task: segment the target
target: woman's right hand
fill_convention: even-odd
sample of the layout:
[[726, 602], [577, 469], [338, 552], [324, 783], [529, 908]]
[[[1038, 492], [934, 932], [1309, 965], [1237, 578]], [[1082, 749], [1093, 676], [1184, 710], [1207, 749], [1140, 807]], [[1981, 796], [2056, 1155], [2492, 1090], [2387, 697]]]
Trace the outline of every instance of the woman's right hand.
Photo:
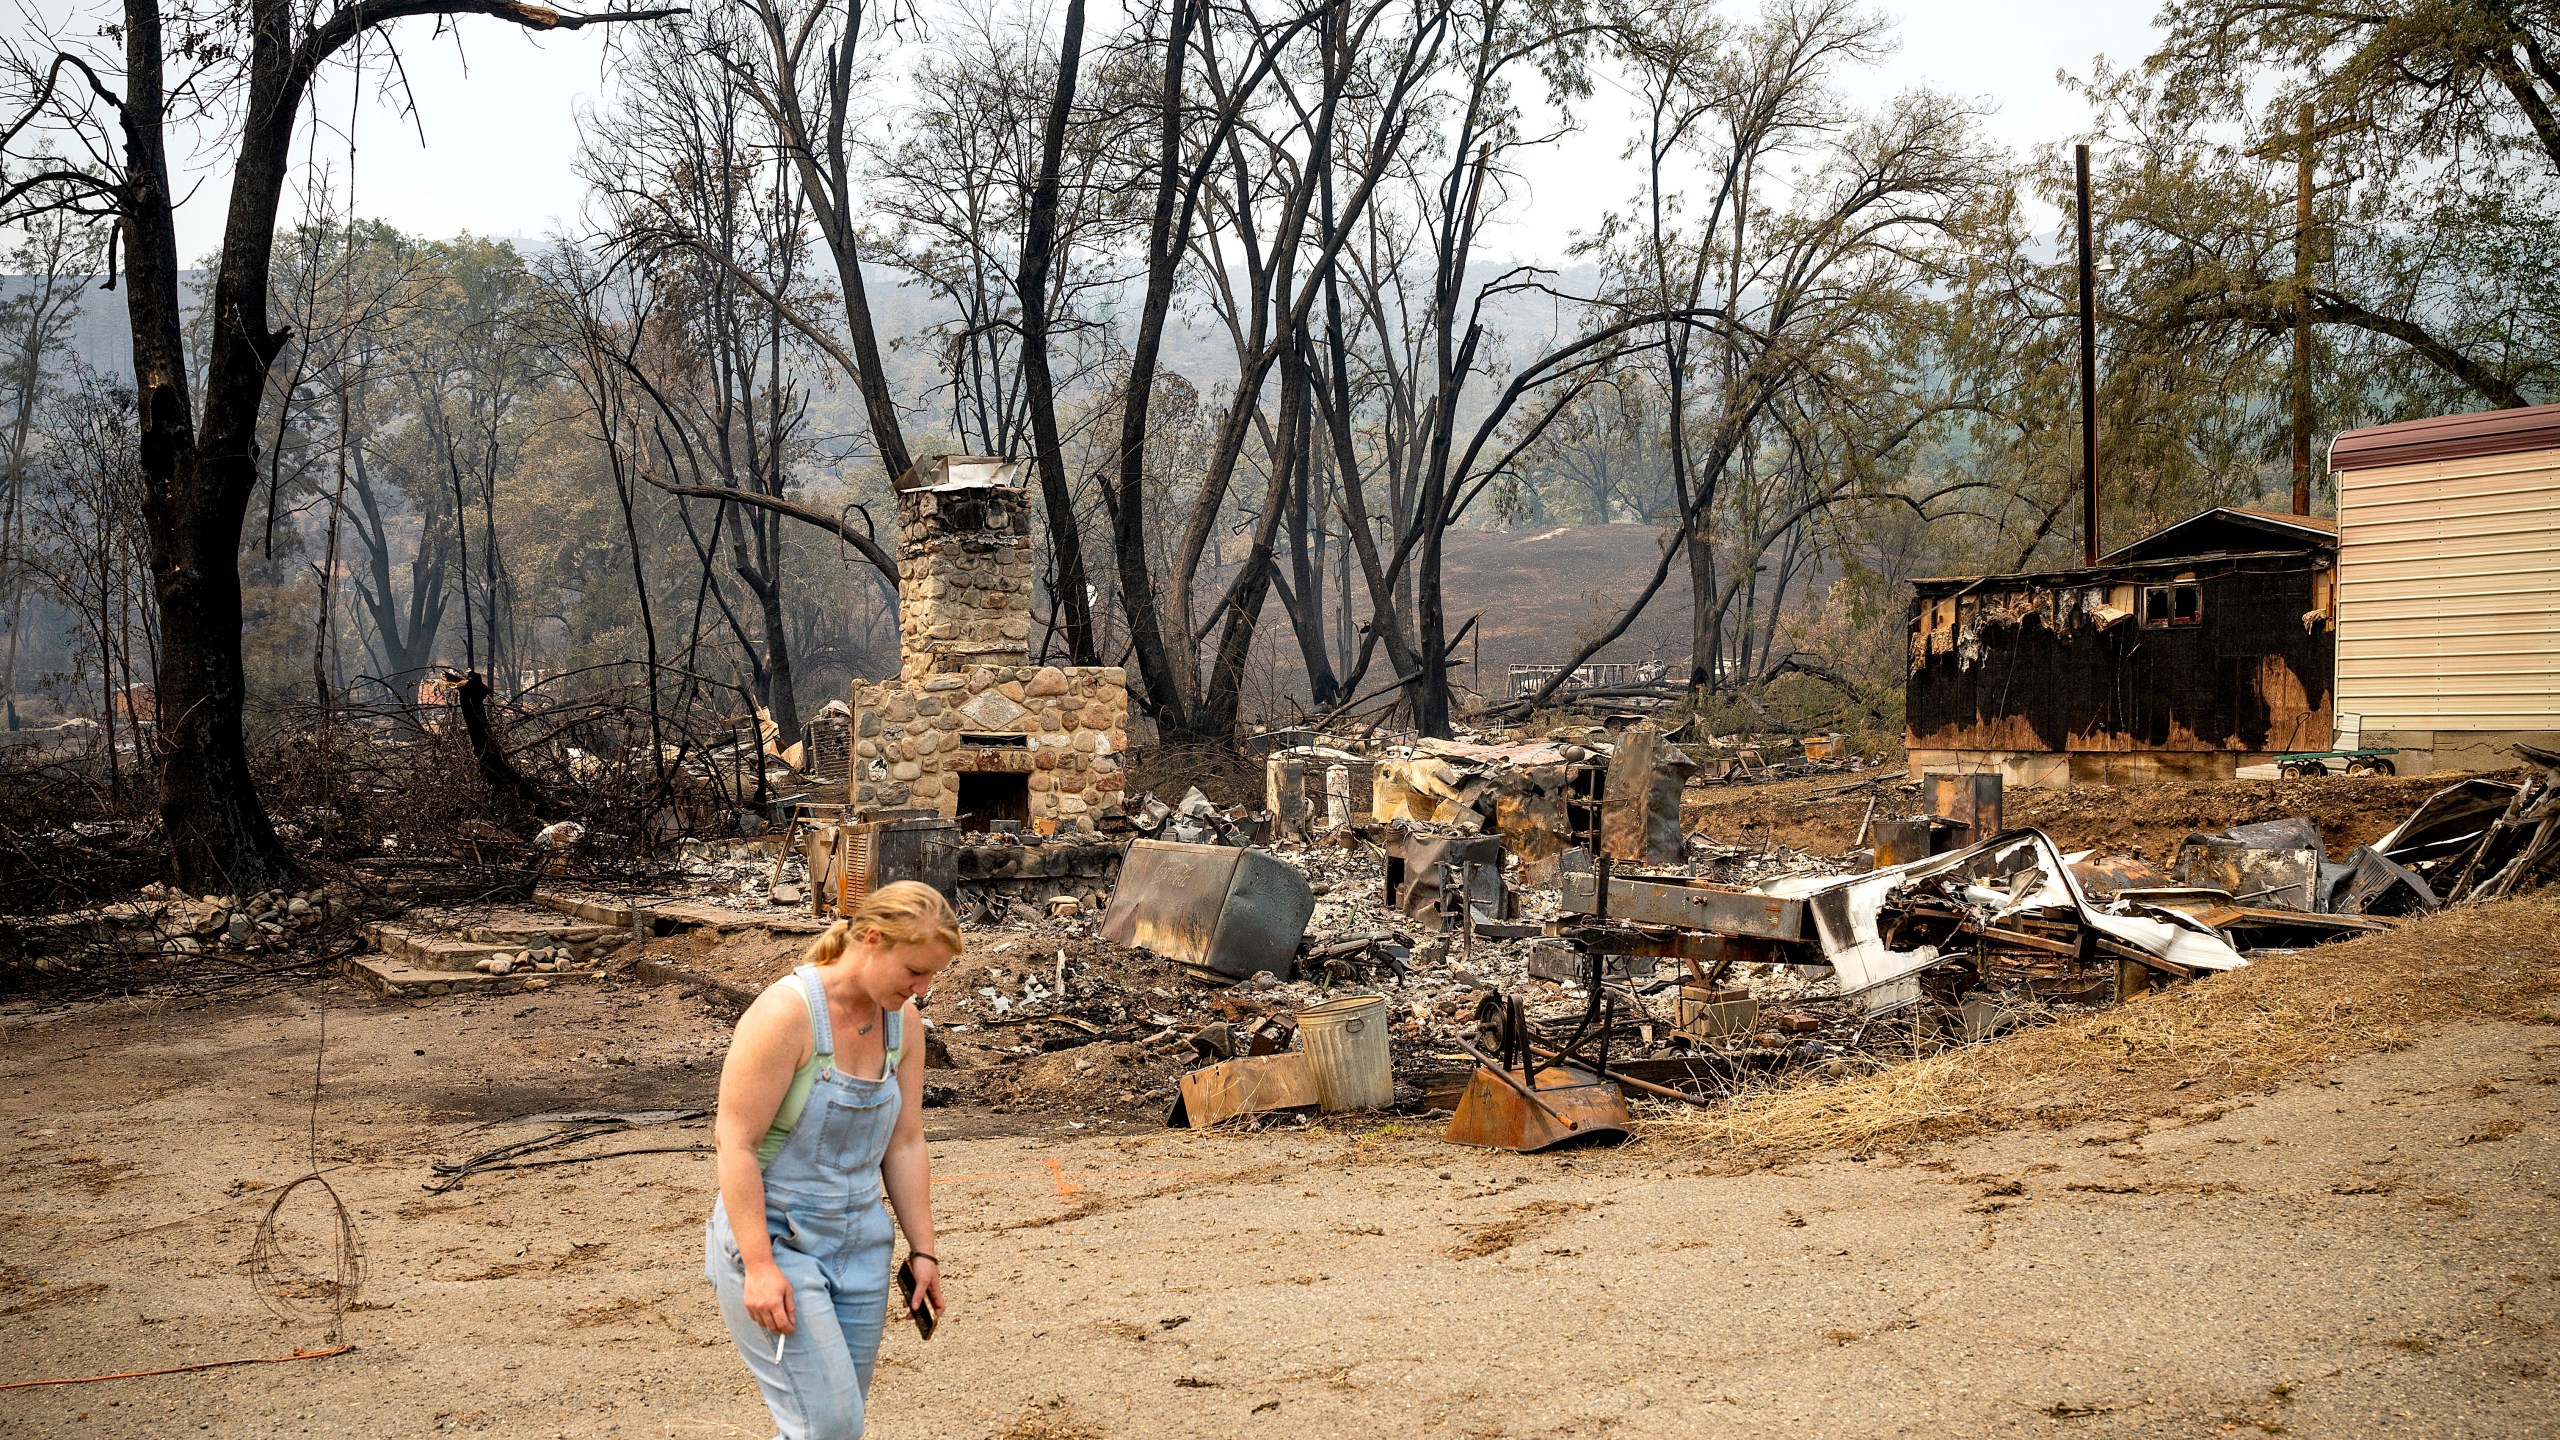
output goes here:
[[745, 1269], [743, 1291], [744, 1304], [751, 1317], [767, 1330], [783, 1334], [795, 1333], [792, 1288], [776, 1264], [769, 1259], [760, 1265], [750, 1265]]

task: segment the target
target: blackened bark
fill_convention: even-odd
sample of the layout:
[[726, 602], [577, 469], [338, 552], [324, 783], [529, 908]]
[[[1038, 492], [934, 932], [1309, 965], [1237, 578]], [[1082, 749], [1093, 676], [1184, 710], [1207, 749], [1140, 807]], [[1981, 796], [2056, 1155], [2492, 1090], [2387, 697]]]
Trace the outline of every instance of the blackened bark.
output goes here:
[[1320, 548], [1321, 513], [1312, 502], [1314, 483], [1313, 424], [1309, 357], [1295, 345], [1283, 363], [1282, 385], [1297, 407], [1294, 444], [1291, 449], [1292, 481], [1287, 492], [1293, 604], [1289, 612], [1308, 679], [1311, 704], [1329, 709], [1340, 697], [1328, 647], [1327, 615]]
[[251, 11], [249, 129], [237, 162], [226, 239], [215, 287], [203, 429], [192, 424], [180, 306], [177, 249], [164, 138], [160, 16], [155, 0], [127, 0], [128, 95], [124, 115], [128, 155], [123, 224], [151, 563], [163, 631], [157, 690], [161, 814], [176, 881], [194, 892], [248, 893], [289, 884], [299, 874], [260, 802], [247, 754], [238, 547], [257, 477], [255, 424], [266, 370], [283, 338], [267, 330], [265, 307], [273, 230], [291, 121], [272, 119], [274, 105], [287, 99], [289, 8], [264, 0]]
[[1270, 466], [1271, 479], [1258, 510], [1250, 551], [1225, 599], [1222, 633], [1201, 709], [1206, 733], [1232, 733], [1240, 712], [1245, 669], [1259, 617], [1269, 595], [1275, 567], [1274, 542], [1295, 472], [1304, 468], [1307, 389], [1300, 349], [1293, 342], [1281, 354], [1281, 408]]
[[811, 115], [800, 61], [813, 35], [808, 25], [785, 17], [779, 7], [763, 3], [753, 7], [773, 69], [769, 80], [760, 80], [744, 67], [737, 67], [759, 90], [758, 100], [783, 132], [783, 154], [793, 166], [839, 276], [854, 364], [853, 380], [863, 399], [866, 417], [881, 467], [893, 481], [912, 466], [894, 398], [883, 366], [860, 253], [860, 225], [848, 134], [860, 94], [858, 66], [866, 0], [847, 0], [842, 31], [826, 39], [817, 114]]
[[1716, 490], [1716, 476], [1702, 476], [1699, 481], [1704, 500], [1693, 508], [1694, 517], [1686, 531], [1685, 545], [1691, 588], [1690, 662], [1685, 688], [1694, 696], [1719, 688], [1718, 671], [1721, 667], [1720, 627], [1714, 601], [1717, 590], [1713, 544], [1713, 497]]
[[[1411, 684], [1421, 665], [1407, 638], [1407, 623], [1393, 578], [1380, 558], [1351, 423], [1355, 406], [1349, 382], [1348, 344], [1336, 276], [1330, 269], [1324, 278], [1326, 308], [1324, 416], [1331, 445], [1347, 544], [1359, 563], [1370, 602], [1370, 643], [1382, 642], [1399, 683]], [[1366, 663], [1364, 658], [1354, 662], [1346, 685], [1355, 690]], [[1333, 224], [1328, 201], [1328, 231]]]
[[1196, 17], [1195, 0], [1170, 0], [1159, 101], [1158, 174], [1149, 234], [1147, 282], [1123, 396], [1112, 523], [1119, 580], [1134, 656], [1161, 731], [1173, 736], [1190, 732], [1192, 719], [1160, 623], [1160, 606], [1147, 543], [1146, 460], [1149, 407], [1182, 248], [1175, 226], [1180, 187], [1184, 68], [1191, 29]]
[[1035, 463], [1040, 478], [1054, 581], [1052, 609], [1075, 666], [1100, 664], [1092, 620], [1086, 568], [1063, 455], [1050, 362], [1048, 306], [1056, 238], [1062, 160], [1077, 83], [1084, 18], [1084, 0], [1068, 0], [1058, 68], [1016, 283], [1021, 323], [1023, 383], [1033, 437]]
[[487, 706], [492, 687], [481, 673], [473, 671], [459, 678], [458, 701], [466, 732], [481, 777], [503, 803], [530, 816], [548, 821], [561, 818], [563, 812], [510, 760], [494, 730]]
[[259, 477], [258, 417], [270, 368], [287, 337], [267, 324], [274, 231], [298, 110], [319, 65], [367, 30], [413, 15], [487, 14], [532, 29], [573, 29], [604, 21], [660, 18], [664, 10], [584, 17], [510, 0], [373, 0], [339, 9], [305, 32], [286, 0], [249, 0], [244, 21], [245, 87], [235, 98], [241, 128], [210, 312], [200, 417], [190, 398], [167, 149], [162, 17], [157, 0], [125, 0], [126, 90], [117, 113], [126, 152], [116, 191], [140, 425], [138, 451], [161, 643], [157, 682], [161, 814], [174, 877], [189, 890], [244, 893], [291, 884], [299, 873], [264, 810], [248, 761], [238, 548]]
[[741, 517], [743, 527], [754, 540], [755, 563], [746, 562], [747, 547], [737, 547], [733, 567], [756, 599], [765, 640], [763, 658], [758, 670], [766, 709], [779, 730], [779, 745], [788, 746], [796, 741], [802, 729], [797, 706], [788, 624], [784, 612], [778, 519], [769, 515], [759, 518]]

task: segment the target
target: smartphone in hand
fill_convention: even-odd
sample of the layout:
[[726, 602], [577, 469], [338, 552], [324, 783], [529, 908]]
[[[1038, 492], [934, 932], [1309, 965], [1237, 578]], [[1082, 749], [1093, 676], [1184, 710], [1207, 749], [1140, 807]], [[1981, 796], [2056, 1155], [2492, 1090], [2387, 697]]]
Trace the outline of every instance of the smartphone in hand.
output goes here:
[[921, 1297], [917, 1297], [917, 1284], [912, 1258], [902, 1262], [896, 1274], [898, 1293], [902, 1303], [909, 1306], [909, 1313], [922, 1339], [931, 1340], [938, 1319], [929, 1294]]

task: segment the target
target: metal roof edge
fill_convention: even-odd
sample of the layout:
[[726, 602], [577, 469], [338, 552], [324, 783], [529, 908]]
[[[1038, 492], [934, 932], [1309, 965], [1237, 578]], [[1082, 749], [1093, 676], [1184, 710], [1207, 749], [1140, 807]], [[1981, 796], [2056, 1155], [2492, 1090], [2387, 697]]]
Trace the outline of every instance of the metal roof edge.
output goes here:
[[2116, 562], [2115, 557], [2140, 546], [2146, 545], [2183, 527], [2220, 515], [2227, 515], [2244, 522], [2295, 530], [2335, 544], [2337, 537], [2334, 521], [2328, 525], [2317, 524], [2317, 517], [2295, 516], [2252, 510], [2241, 506], [2215, 505], [2156, 529], [2148, 534], [2119, 546], [2099, 558], [2101, 567]]
[[2560, 448], [2560, 404], [2546, 404], [2423, 418], [2347, 431], [2332, 439], [2328, 467], [2334, 472], [2490, 456]]
[[1995, 584], [2006, 585], [2037, 583], [2060, 586], [2096, 583], [2110, 574], [2191, 568], [2201, 562], [2227, 562], [2257, 560], [2288, 560], [2331, 564], [2335, 558], [2327, 552], [2286, 549], [2261, 551], [2218, 551], [2051, 571], [1965, 576], [1918, 577], [1909, 582], [1918, 590]]

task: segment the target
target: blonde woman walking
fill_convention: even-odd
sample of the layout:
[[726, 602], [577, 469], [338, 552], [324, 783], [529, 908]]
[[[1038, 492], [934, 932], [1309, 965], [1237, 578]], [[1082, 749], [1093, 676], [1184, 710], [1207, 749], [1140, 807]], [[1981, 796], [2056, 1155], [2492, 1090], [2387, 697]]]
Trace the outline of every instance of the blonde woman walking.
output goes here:
[[708, 1225], [705, 1266], [729, 1329], [785, 1440], [854, 1440], [865, 1432], [865, 1403], [888, 1311], [894, 1236], [883, 1195], [910, 1244], [914, 1290], [896, 1300], [901, 1310], [943, 1313], [921, 1113], [924, 1036], [915, 1003], [963, 948], [957, 921], [942, 895], [921, 883], [884, 885], [809, 947], [795, 973], [768, 988], [740, 1019], [724, 1062], [715, 1130], [720, 1194]]

